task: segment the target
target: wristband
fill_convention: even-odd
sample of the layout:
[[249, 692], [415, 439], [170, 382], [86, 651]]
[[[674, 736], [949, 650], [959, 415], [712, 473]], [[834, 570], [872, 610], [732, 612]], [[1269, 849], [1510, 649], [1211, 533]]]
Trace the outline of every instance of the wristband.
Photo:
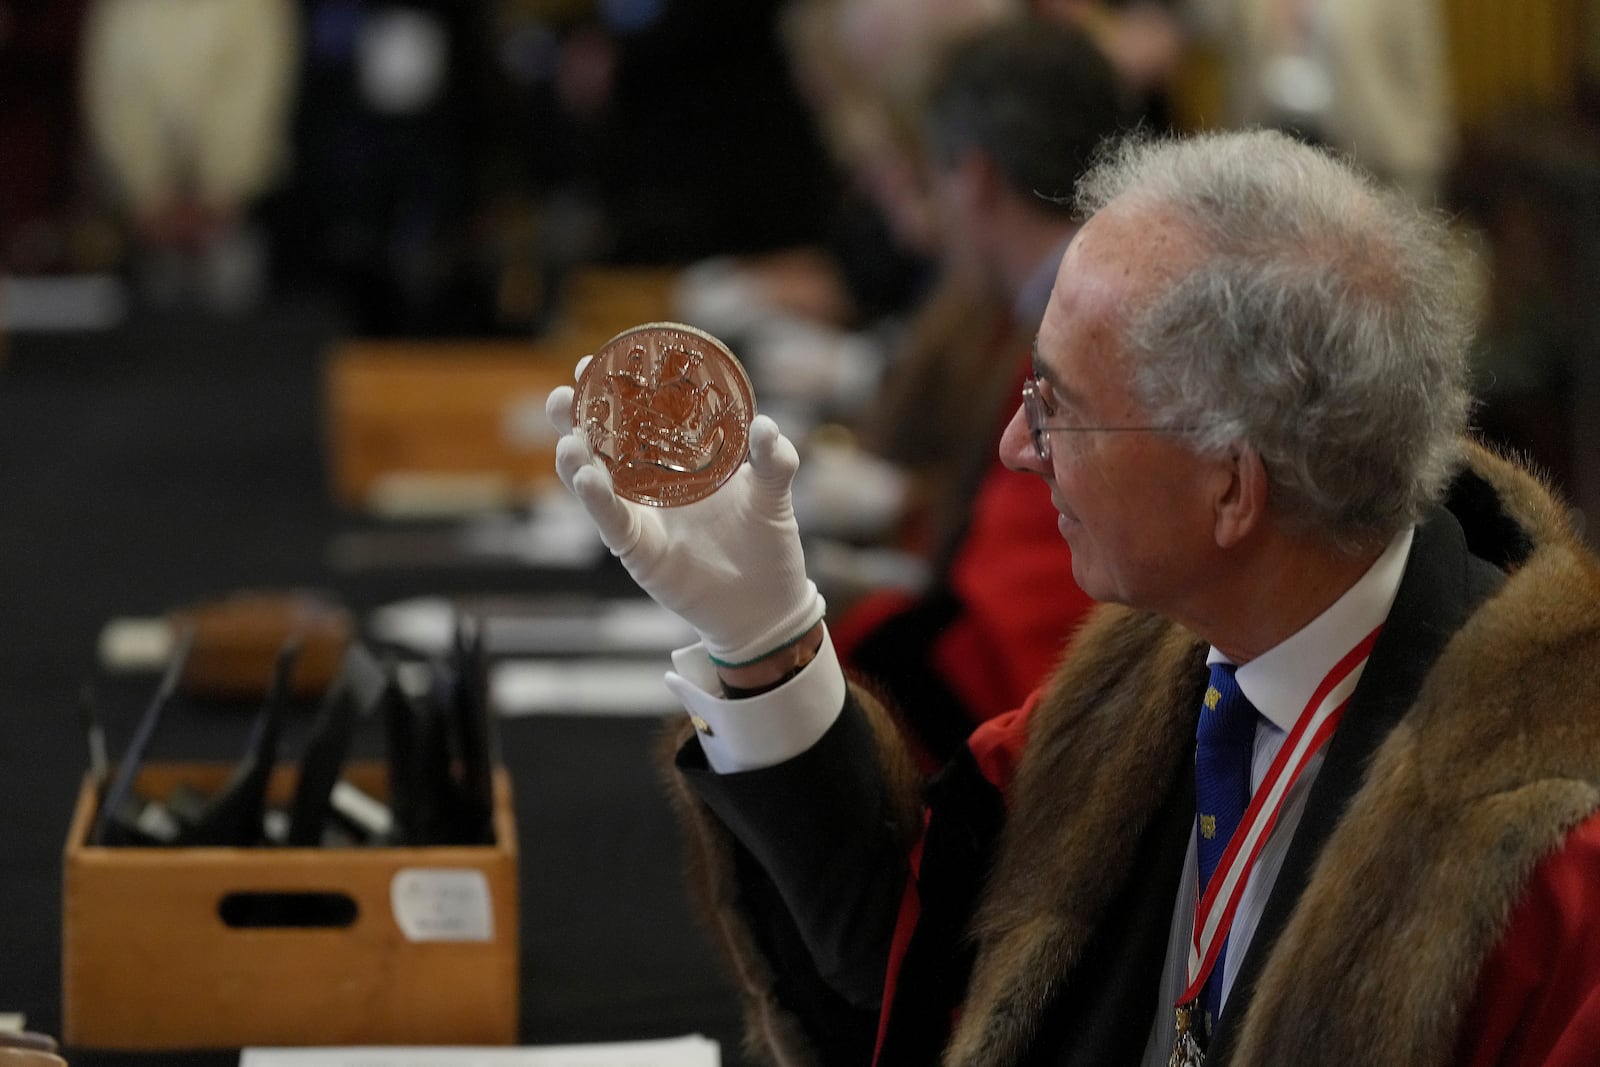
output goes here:
[[[813, 630], [815, 626], [815, 621], [797, 636], [761, 654], [739, 662], [732, 662], [721, 659], [707, 651], [706, 655], [713, 665], [720, 668], [731, 669], [747, 667], [800, 644]], [[809, 659], [797, 662], [797, 669], [804, 666]]]
[[[818, 635], [819, 624], [810, 628], [800, 637], [747, 664], [764, 664], [766, 669], [758, 673], [754, 680], [740, 675], [740, 681], [757, 681], [756, 685], [746, 686], [731, 681], [724, 672], [741, 669], [727, 666], [715, 667], [719, 661], [707, 654], [714, 666], [719, 684], [728, 699], [746, 699], [772, 691], [792, 679], [815, 659], [821, 646], [821, 638], [813, 644], [808, 638]], [[771, 669], [776, 669], [781, 673], [770, 681], [760, 681], [760, 675]]]

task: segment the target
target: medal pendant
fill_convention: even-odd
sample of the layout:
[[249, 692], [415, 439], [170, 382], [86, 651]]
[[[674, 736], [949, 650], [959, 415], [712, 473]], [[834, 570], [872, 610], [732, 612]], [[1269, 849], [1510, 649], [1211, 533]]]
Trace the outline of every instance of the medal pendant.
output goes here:
[[1197, 1019], [1197, 1007], [1191, 1003], [1176, 1009], [1175, 1021], [1176, 1029], [1176, 1042], [1169, 1061], [1169, 1067], [1203, 1067], [1205, 1056], [1193, 1033], [1193, 1026]]

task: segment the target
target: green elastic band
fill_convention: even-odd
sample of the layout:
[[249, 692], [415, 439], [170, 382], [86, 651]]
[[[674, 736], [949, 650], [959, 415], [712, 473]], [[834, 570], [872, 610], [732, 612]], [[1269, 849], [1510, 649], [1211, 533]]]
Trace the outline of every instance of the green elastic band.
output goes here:
[[815, 626], [815, 621], [794, 638], [779, 645], [762, 654], [740, 662], [729, 662], [718, 658], [707, 651], [707, 656], [714, 666], [731, 669], [735, 669], [754, 664], [778, 652], [797, 644], [807, 636]]

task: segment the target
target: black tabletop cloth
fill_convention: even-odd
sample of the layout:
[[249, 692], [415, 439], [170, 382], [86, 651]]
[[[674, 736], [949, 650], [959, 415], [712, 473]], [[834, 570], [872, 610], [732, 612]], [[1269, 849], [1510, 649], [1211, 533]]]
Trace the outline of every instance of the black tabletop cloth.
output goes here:
[[[61, 1035], [61, 852], [88, 753], [75, 706], [80, 686], [91, 680], [101, 701], [113, 761], [127, 742], [157, 676], [107, 674], [97, 662], [96, 641], [107, 618], [150, 615], [243, 589], [311, 588], [338, 598], [360, 618], [375, 605], [415, 595], [627, 590], [626, 579], [610, 561], [590, 573], [545, 572], [505, 565], [414, 567], [341, 573], [329, 563], [332, 539], [373, 521], [335, 508], [328, 490], [320, 374], [340, 327], [321, 307], [303, 303], [240, 320], [139, 316], [110, 332], [8, 337], [0, 363], [0, 1012], [23, 1012], [29, 1028]], [[500, 726], [504, 760], [512, 776], [520, 852], [521, 1042], [533, 1044], [643, 1039], [699, 1032], [721, 1041], [725, 1064], [740, 1064], [735, 998], [685, 900], [672, 820], [652, 761], [660, 725], [657, 719], [546, 717], [505, 720]], [[253, 710], [178, 700], [164, 718], [149, 755], [158, 760], [235, 759], [242, 753]], [[66, 1048], [72, 1064], [232, 1064], [238, 1050], [142, 1055]], [[285, 747], [290, 754], [310, 711], [292, 720]]]

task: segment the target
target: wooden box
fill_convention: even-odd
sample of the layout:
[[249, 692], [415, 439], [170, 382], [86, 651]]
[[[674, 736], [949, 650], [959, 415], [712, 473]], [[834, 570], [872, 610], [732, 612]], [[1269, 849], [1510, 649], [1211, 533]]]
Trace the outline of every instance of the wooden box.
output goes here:
[[326, 444], [334, 499], [345, 508], [403, 514], [497, 508], [516, 504], [554, 483], [555, 433], [545, 417], [545, 402], [551, 388], [572, 382], [577, 361], [617, 334], [636, 325], [671, 317], [674, 271], [657, 268], [592, 268], [577, 272], [567, 283], [560, 330], [538, 341], [474, 340], [350, 340], [335, 347], [324, 370]]
[[360, 342], [345, 342], [333, 352], [325, 371], [326, 444], [334, 499], [342, 506], [357, 510], [403, 510], [402, 499], [475, 499], [487, 508], [509, 505], [554, 482], [555, 433], [545, 417], [545, 401], [552, 387], [573, 382], [573, 369], [582, 352], [544, 350], [531, 344], [488, 342]]
[[[86, 843], [97, 809], [93, 788], [86, 782], [75, 809], [64, 854], [63, 939], [63, 1037], [68, 1045], [95, 1048], [156, 1049], [230, 1048], [251, 1045], [438, 1044], [513, 1044], [517, 1041], [519, 1000], [517, 854], [509, 781], [502, 768], [495, 773], [494, 845], [410, 848], [160, 848], [91, 846]], [[229, 925], [242, 902], [309, 899], [336, 904], [322, 910], [335, 925]], [[182, 782], [206, 791], [221, 787], [232, 769], [224, 765], [170, 764], [146, 767], [137, 778], [138, 795], [164, 799]], [[382, 764], [347, 766], [346, 779], [375, 796], [387, 795]], [[269, 795], [279, 803], [292, 795], [294, 769], [278, 768]]]

